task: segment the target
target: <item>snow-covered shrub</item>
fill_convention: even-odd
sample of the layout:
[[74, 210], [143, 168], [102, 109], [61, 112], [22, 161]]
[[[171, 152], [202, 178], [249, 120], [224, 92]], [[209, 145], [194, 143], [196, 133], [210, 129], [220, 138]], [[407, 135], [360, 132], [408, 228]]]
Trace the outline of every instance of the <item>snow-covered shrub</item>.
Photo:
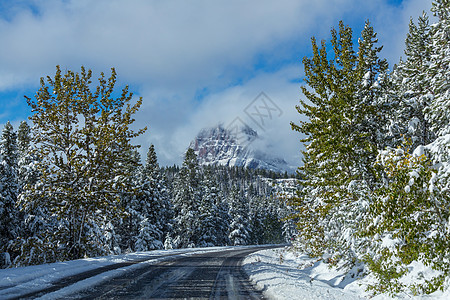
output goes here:
[[420, 262], [440, 272], [430, 277], [418, 279], [415, 283], [408, 286], [414, 293], [430, 293], [441, 287], [450, 270], [450, 242], [448, 233], [449, 203], [449, 197], [447, 193], [443, 192], [437, 178], [437, 171], [432, 165], [430, 160], [425, 154], [413, 155], [402, 149], [390, 149], [380, 152], [378, 161], [385, 171], [384, 185], [375, 192], [374, 200], [371, 204], [369, 217], [362, 234], [371, 238], [370, 250], [365, 257], [370, 269], [379, 281], [369, 288], [377, 292], [397, 293], [407, 286], [400, 280], [408, 271], [408, 266], [414, 262]]
[[10, 266], [11, 264], [10, 254], [7, 252], [2, 252], [4, 253], [0, 253], [0, 268], [6, 268]]

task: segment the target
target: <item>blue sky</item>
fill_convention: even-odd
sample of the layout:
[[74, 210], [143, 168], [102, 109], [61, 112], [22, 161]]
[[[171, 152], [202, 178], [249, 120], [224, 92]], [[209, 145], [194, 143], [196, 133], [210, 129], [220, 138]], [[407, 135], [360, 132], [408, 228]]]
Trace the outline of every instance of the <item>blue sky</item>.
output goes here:
[[[382, 54], [393, 65], [401, 56], [410, 17], [416, 18], [424, 10], [428, 12], [431, 6], [431, 0], [373, 0], [369, 1], [351, 0], [282, 0], [278, 1], [260, 0], [239, 1], [169, 0], [165, 1], [129, 0], [22, 0], [14, 1], [0, 0], [0, 125], [10, 120], [15, 127], [31, 114], [23, 96], [33, 96], [39, 86], [40, 77], [54, 74], [56, 65], [76, 71], [83, 65], [98, 74], [103, 71], [108, 74], [110, 68], [115, 66], [120, 85], [128, 84], [133, 92], [144, 99], [144, 104], [136, 116], [136, 127], [149, 126], [147, 133], [135, 141], [142, 145], [142, 155], [151, 143], [155, 144], [161, 165], [180, 163], [184, 152], [190, 141], [201, 128], [222, 123], [226, 125], [237, 118], [258, 130], [262, 140], [258, 146], [283, 157], [294, 165], [300, 165], [300, 136], [290, 130], [289, 122], [301, 119], [294, 107], [301, 96], [300, 86], [303, 75], [301, 59], [311, 54], [310, 37], [329, 40], [329, 32], [341, 19], [353, 28], [357, 37], [367, 18], [371, 21], [384, 48]], [[274, 117], [260, 130], [244, 111], [262, 91], [283, 111], [281, 116]]]

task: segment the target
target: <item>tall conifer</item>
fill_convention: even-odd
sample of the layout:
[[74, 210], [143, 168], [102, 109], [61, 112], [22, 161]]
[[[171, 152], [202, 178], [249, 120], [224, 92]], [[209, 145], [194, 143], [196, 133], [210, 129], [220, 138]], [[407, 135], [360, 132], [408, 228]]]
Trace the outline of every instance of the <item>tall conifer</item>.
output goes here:
[[381, 131], [385, 126], [383, 116], [386, 112], [378, 99], [382, 93], [387, 63], [377, 57], [382, 47], [376, 47], [376, 33], [367, 21], [362, 33], [357, 54], [353, 48], [352, 30], [340, 22], [339, 31], [331, 30], [331, 43], [334, 55], [330, 60], [324, 40], [319, 48], [314, 38], [312, 39], [313, 57], [304, 59], [307, 88], [302, 86], [302, 91], [308, 101], [299, 100], [301, 105], [297, 107], [298, 113], [308, 116], [309, 122], [302, 121], [299, 125], [291, 123], [293, 129], [307, 135], [302, 141], [307, 144], [304, 153], [304, 165], [299, 168], [303, 189], [293, 201], [298, 213], [293, 217], [298, 218], [299, 240], [304, 250], [316, 255], [320, 255], [327, 251], [338, 257], [342, 255], [354, 256], [354, 246], [355, 234], [358, 229], [359, 220], [351, 217], [357, 211], [358, 217], [368, 204], [370, 191], [374, 188], [376, 174], [373, 165], [376, 159], [377, 147], [381, 142]]
[[140, 204], [142, 208], [142, 217], [139, 226], [139, 233], [136, 242], [136, 249], [140, 251], [163, 248], [164, 240], [171, 230], [172, 220], [172, 209], [167, 189], [160, 170], [154, 145], [151, 145], [148, 151], [146, 161], [140, 176], [140, 184], [141, 194], [138, 198], [140, 199]]
[[[131, 105], [132, 93], [128, 93], [128, 87], [124, 88], [120, 96], [116, 98], [113, 93], [116, 81], [116, 73], [113, 68], [110, 78], [106, 78], [102, 72], [97, 87], [92, 91], [92, 72], [82, 67], [80, 73], [69, 71], [63, 73], [58, 65], [54, 77], [41, 78], [41, 86], [34, 99], [26, 98], [32, 110], [33, 132], [33, 142], [36, 146], [35, 155], [40, 159], [36, 166], [40, 174], [38, 183], [30, 186], [20, 200], [22, 206], [26, 212], [32, 212], [40, 207], [45, 207], [48, 211], [46, 217], [47, 225], [51, 223], [55, 226], [48, 230], [41, 230], [39, 240], [44, 241], [46, 246], [37, 250], [46, 252], [45, 261], [63, 260], [105, 254], [109, 251], [106, 235], [108, 222], [119, 215], [120, 194], [132, 192], [132, 188], [128, 182], [127, 165], [129, 157], [124, 154], [135, 148], [129, 141], [143, 132], [130, 130], [130, 125], [135, 121], [132, 117], [142, 103], [142, 99]], [[25, 253], [23, 259], [27, 259]]]
[[19, 215], [16, 206], [18, 191], [18, 186], [16, 173], [18, 156], [16, 134], [10, 122], [7, 122], [2, 131], [0, 143], [0, 252], [8, 252], [19, 233]]
[[201, 179], [200, 169], [196, 155], [193, 149], [189, 148], [186, 152], [182, 167], [181, 168], [175, 179], [174, 186], [174, 194], [173, 198], [174, 206], [174, 241], [175, 246], [180, 248], [193, 247], [197, 244], [200, 238], [198, 226], [199, 218], [199, 213], [198, 208], [202, 200]]

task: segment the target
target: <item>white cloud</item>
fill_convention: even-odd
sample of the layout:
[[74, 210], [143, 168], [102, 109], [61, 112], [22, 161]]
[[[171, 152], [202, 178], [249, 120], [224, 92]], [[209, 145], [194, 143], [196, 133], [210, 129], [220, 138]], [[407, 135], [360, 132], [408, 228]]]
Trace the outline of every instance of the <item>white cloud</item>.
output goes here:
[[134, 82], [149, 83], [154, 86], [187, 87], [194, 85], [218, 84], [218, 79], [225, 81], [238, 72], [252, 67], [255, 54], [269, 53], [280, 44], [297, 39], [309, 39], [304, 33], [327, 31], [337, 18], [357, 7], [357, 0], [315, 1], [240, 1], [236, 0], [220, 1], [151, 1], [137, 0], [133, 1], [101, 0], [94, 1], [78, 0], [66, 1], [34, 1], [38, 13], [27, 10], [17, 11], [10, 21], [0, 21], [0, 61], [4, 75], [19, 74], [14, 78], [28, 81], [54, 70], [56, 63], [69, 67], [82, 65], [104, 69], [115, 66], [121, 75]]
[[[26, 86], [37, 86], [40, 76], [54, 74], [56, 64], [74, 70], [79, 70], [80, 65], [108, 73], [109, 67], [116, 66], [120, 82], [128, 84], [144, 98], [144, 103], [136, 118], [136, 127], [150, 126], [148, 132], [138, 140], [146, 149], [150, 141], [154, 143], [163, 164], [179, 163], [184, 150], [200, 128], [231, 120], [236, 116], [241, 116], [246, 105], [263, 90], [283, 109], [283, 114], [263, 133], [275, 144], [273, 151], [291, 157], [299, 155], [299, 135], [290, 131], [289, 122], [298, 120], [299, 116], [294, 108], [300, 96], [299, 84], [292, 81], [302, 76], [301, 58], [310, 53], [309, 39], [312, 35], [329, 40], [329, 31], [341, 18], [348, 24], [356, 23], [362, 26], [365, 19], [370, 18], [392, 64], [401, 54], [410, 14], [416, 17], [423, 9], [429, 10], [431, 0], [407, 0], [399, 7], [388, 5], [386, 0], [363, 1], [355, 0], [293, 0], [273, 1], [269, 0], [185, 1], [179, 0], [159, 1], [134, 0], [130, 1], [112, 0], [32, 0], [15, 2], [0, 6], [8, 16], [0, 20], [0, 91]], [[199, 101], [194, 95], [205, 88], [208, 95]], [[258, 67], [258, 59], [269, 65], [268, 69]], [[294, 55], [298, 62], [291, 62]]]

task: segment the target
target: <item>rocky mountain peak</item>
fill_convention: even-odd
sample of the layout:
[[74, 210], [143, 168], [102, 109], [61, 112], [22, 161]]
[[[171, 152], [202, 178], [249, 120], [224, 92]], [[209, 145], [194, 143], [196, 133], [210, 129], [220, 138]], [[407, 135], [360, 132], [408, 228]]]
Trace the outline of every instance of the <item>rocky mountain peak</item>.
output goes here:
[[188, 147], [193, 148], [198, 157], [200, 165], [210, 165], [241, 166], [253, 169], [265, 169], [278, 172], [292, 171], [284, 159], [276, 157], [272, 154], [266, 153], [261, 149], [255, 149], [254, 141], [259, 139], [257, 132], [248, 126], [244, 126], [231, 130], [220, 125], [215, 127], [202, 129]]

